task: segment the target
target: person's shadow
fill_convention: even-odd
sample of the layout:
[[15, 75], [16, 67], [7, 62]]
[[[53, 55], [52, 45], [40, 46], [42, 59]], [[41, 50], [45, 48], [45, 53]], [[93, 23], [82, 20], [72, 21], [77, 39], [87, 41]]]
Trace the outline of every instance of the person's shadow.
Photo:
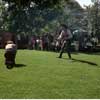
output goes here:
[[18, 68], [27, 66], [24, 64], [15, 64], [14, 68], [15, 67]]
[[73, 59], [72, 58], [73, 62], [79, 62], [89, 64], [90, 65], [97, 66], [99, 65], [93, 62], [83, 60]]
[[[72, 62], [79, 62], [88, 64], [93, 66], [97, 66], [99, 65], [93, 62], [82, 60], [72, 58], [72, 60], [71, 58]], [[66, 58], [61, 58], [64, 59], [68, 59]]]

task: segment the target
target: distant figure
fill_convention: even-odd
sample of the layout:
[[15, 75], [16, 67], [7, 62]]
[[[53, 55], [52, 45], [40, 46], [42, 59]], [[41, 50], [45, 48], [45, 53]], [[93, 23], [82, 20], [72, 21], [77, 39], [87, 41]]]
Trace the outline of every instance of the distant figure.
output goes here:
[[60, 36], [59, 34], [58, 41], [59, 39], [62, 43], [61, 49], [60, 52], [59, 58], [62, 58], [62, 55], [64, 51], [64, 48], [68, 49], [67, 50], [68, 56], [70, 60], [71, 58], [71, 44], [72, 38], [72, 34], [70, 30], [67, 26], [68, 25], [62, 24], [61, 27]]
[[32, 37], [31, 41], [32, 45], [32, 49], [35, 49], [35, 41], [36, 43], [35, 37]]
[[44, 50], [44, 43], [42, 35], [40, 38], [40, 50]]
[[[13, 42], [14, 41], [7, 41], [7, 43], [5, 47], [5, 56], [4, 54], [5, 58], [5, 63], [7, 66], [7, 68], [9, 68], [13, 67], [15, 64], [15, 60], [17, 49], [16, 43], [15, 45]], [[9, 67], [9, 66], [10, 66], [11, 67]]]

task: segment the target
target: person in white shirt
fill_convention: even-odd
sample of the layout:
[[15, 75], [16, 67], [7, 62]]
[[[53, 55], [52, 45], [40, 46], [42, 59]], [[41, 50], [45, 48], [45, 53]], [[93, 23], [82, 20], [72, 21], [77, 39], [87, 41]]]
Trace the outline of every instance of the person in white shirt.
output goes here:
[[15, 64], [15, 60], [17, 49], [16, 43], [15, 45], [13, 41], [7, 41], [7, 43], [5, 47], [5, 55], [4, 53], [5, 59], [5, 64], [9, 63], [9, 62], [13, 63], [13, 66]]

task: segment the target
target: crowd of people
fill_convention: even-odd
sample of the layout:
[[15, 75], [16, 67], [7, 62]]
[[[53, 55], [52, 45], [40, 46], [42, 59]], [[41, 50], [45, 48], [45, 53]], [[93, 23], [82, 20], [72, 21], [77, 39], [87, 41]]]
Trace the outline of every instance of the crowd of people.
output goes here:
[[40, 36], [35, 36], [35, 35], [30, 37], [29, 41], [28, 42], [28, 49], [42, 50], [48, 50], [46, 51], [52, 50], [52, 43], [54, 39], [54, 38], [51, 34], [48, 34]]
[[46, 33], [46, 34], [39, 36], [40, 35], [36, 36], [38, 35], [34, 35], [27, 37], [29, 36], [20, 36], [20, 40], [18, 36], [17, 38], [17, 42], [18, 48], [23, 49], [38, 50], [48, 51], [52, 51], [59, 52], [61, 48], [62, 42], [63, 41], [58, 40], [58, 38], [56, 37], [58, 37], [60, 33], [56, 34], [58, 35], [54, 34]]

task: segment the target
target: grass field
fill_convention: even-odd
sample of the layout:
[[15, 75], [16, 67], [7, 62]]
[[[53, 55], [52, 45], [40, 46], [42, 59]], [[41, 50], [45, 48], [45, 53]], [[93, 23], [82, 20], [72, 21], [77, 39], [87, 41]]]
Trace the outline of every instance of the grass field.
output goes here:
[[74, 60], [71, 61], [66, 58], [68, 58], [66, 54], [64, 54], [62, 59], [57, 58], [58, 54], [59, 53], [47, 52], [38, 51], [28, 50], [19, 50], [17, 53], [16, 60], [17, 66], [10, 70], [5, 67], [4, 62], [4, 50], [0, 50], [0, 98], [6, 98], [10, 99], [11, 98], [16, 99], [21, 98], [25, 99], [27, 98], [31, 99], [32, 98], [34, 99], [39, 98], [44, 99], [42, 98], [50, 99], [54, 99], [54, 98], [58, 99], [63, 98], [61, 99], [68, 98], [77, 98], [75, 99], [82, 98], [80, 99], [85, 98], [100, 98], [100, 55], [95, 54], [89, 55], [91, 54], [85, 54], [81, 53], [77, 54], [72, 54]]

